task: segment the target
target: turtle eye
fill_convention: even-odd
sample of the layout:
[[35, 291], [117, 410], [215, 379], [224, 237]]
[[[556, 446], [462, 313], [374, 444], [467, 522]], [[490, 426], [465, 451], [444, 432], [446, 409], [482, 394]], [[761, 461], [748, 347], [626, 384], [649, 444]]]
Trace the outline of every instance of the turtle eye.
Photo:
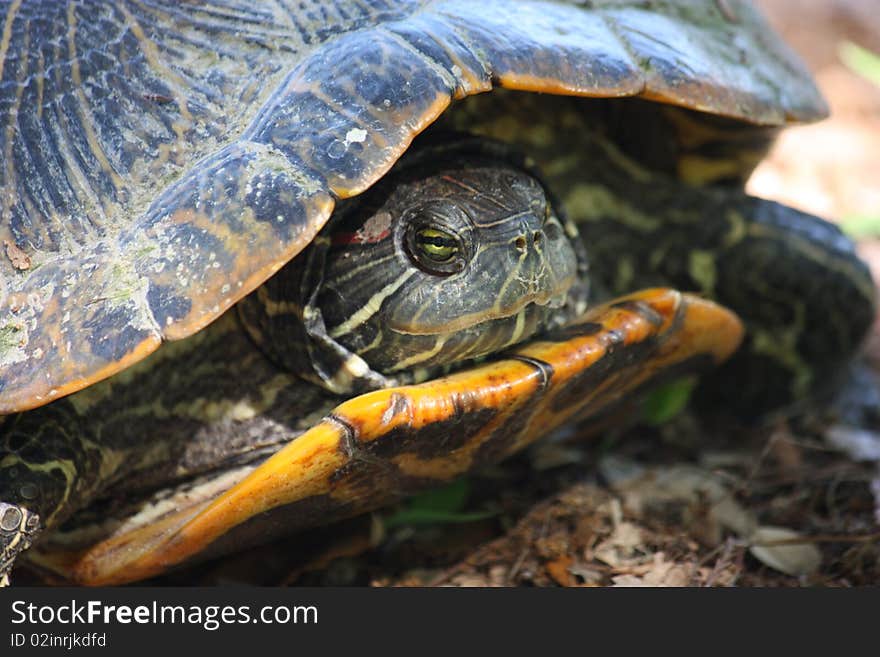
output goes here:
[[465, 249], [460, 237], [454, 233], [439, 227], [434, 224], [428, 225], [424, 222], [418, 222], [410, 226], [405, 239], [406, 250], [410, 258], [416, 266], [428, 273], [444, 276], [459, 272], [465, 267]]
[[416, 246], [422, 254], [431, 260], [439, 263], [448, 262], [458, 251], [458, 240], [451, 234], [441, 230], [426, 227], [416, 230], [415, 239]]

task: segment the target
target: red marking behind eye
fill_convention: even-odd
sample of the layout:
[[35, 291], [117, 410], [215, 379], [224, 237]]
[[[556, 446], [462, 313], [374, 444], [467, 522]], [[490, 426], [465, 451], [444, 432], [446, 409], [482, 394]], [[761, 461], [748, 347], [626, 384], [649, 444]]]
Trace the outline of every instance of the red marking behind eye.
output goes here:
[[390, 213], [384, 211], [380, 211], [366, 220], [363, 225], [354, 232], [342, 233], [338, 233], [333, 236], [332, 241], [332, 245], [367, 244], [372, 244], [380, 242], [389, 236], [391, 231], [392, 217]]
[[387, 229], [378, 234], [374, 233], [370, 233], [362, 229], [355, 232], [339, 233], [335, 234], [331, 241], [334, 246], [354, 244], [368, 244], [381, 242], [389, 236], [391, 231]]

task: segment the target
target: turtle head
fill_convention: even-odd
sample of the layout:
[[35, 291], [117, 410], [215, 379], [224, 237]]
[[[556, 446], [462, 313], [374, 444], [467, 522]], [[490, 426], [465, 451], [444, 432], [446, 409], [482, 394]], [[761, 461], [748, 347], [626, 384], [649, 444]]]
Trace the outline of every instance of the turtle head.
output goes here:
[[[506, 161], [482, 156], [474, 158], [423, 158], [387, 176], [379, 184], [338, 211], [318, 240], [263, 289], [244, 307], [262, 315], [261, 344], [278, 361], [300, 373], [316, 374], [320, 383], [337, 392], [355, 391], [363, 381], [368, 387], [421, 378], [457, 362], [479, 358], [526, 339], [570, 314], [572, 289], [582, 290], [584, 261], [572, 236], [576, 234], [557, 214], [544, 186], [531, 172]], [[276, 327], [267, 331], [266, 307], [278, 309], [281, 299], [298, 299], [293, 312], [302, 309], [301, 323], [306, 333], [307, 350], [289, 319], [284, 317], [286, 338], [278, 328], [278, 312], [273, 321]], [[246, 325], [253, 326], [253, 312], [245, 312]]]
[[562, 305], [578, 273], [576, 253], [539, 182], [525, 172], [497, 164], [445, 169], [397, 182], [366, 206], [344, 218], [332, 231], [322, 287], [317, 299], [329, 336], [364, 358], [374, 369], [386, 373], [429, 367], [481, 356], [529, 337], [545, 323], [554, 308]]

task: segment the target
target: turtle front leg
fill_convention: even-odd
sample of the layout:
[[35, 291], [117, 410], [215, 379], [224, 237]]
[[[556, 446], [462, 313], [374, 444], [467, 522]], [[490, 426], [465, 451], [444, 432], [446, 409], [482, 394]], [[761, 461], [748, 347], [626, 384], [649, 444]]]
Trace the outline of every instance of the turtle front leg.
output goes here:
[[701, 390], [701, 398], [741, 416], [758, 416], [774, 411], [792, 409], [831, 391], [842, 381], [875, 316], [875, 287], [866, 264], [858, 257], [851, 241], [833, 224], [781, 204], [746, 195], [738, 189], [690, 186], [659, 175], [642, 182], [630, 180], [612, 188], [600, 184], [582, 186], [579, 202], [574, 210], [590, 255], [593, 275], [603, 280], [612, 294], [649, 285], [671, 285], [686, 291], [698, 291], [736, 311], [746, 324], [747, 338], [737, 355], [708, 378]]
[[18, 556], [30, 547], [42, 531], [62, 521], [86, 501], [96, 487], [104, 458], [85, 422], [85, 418], [77, 414], [68, 400], [63, 399], [36, 411], [0, 418], [0, 585], [9, 584], [9, 574]]
[[0, 502], [0, 587], [8, 586], [10, 582], [10, 573], [17, 556], [30, 547], [41, 531], [40, 517], [23, 506]]

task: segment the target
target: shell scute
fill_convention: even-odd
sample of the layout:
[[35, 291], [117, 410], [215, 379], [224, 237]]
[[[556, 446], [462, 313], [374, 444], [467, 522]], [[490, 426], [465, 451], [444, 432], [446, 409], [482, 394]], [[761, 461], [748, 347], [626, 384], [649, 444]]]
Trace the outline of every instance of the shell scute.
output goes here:
[[[9, 244], [0, 260], [0, 414], [30, 408], [109, 376], [156, 348], [162, 339], [179, 339], [199, 330], [295, 256], [330, 217], [334, 200], [358, 194], [383, 176], [416, 136], [458, 98], [500, 86], [530, 91], [588, 96], [640, 96], [767, 125], [821, 118], [827, 109], [805, 69], [745, 0], [721, 3], [618, 0], [579, 2], [437, 0], [433, 2], [306, 1], [293, 11], [270, 2], [247, 7], [227, 0], [213, 0], [209, 19], [202, 3], [156, 2], [147, 11], [141, 3], [69, 3], [28, 0], [8, 5], [3, 27], [11, 33], [0, 80], [0, 151], [7, 154], [0, 169], [0, 244]], [[129, 294], [110, 294], [120, 281], [135, 281]], [[48, 284], [52, 302], [22, 303], [46, 297]], [[98, 327], [120, 337], [98, 336]]]

